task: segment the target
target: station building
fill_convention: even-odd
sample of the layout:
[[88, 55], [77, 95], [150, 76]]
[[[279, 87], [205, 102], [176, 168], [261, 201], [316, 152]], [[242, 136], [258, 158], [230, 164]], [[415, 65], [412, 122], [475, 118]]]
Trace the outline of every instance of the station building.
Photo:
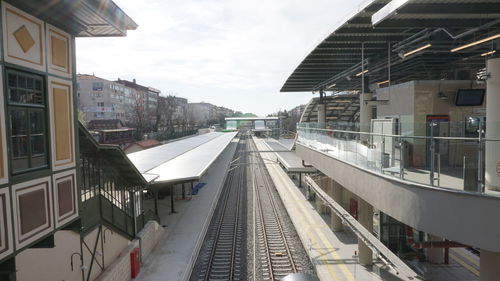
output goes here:
[[[104, 281], [115, 273], [107, 271], [112, 263], [120, 264], [123, 277], [130, 278], [131, 266], [129, 254], [135, 252], [139, 258], [149, 255], [159, 224], [147, 223], [152, 217], [142, 207], [142, 191], [149, 183], [118, 147], [99, 145], [78, 121], [76, 104], [75, 37], [125, 36], [128, 30], [136, 29], [138, 25], [111, 1], [80, 0], [76, 1], [46, 1], [13, 0], [0, 2], [1, 18], [0, 102], [0, 280], [95, 280], [98, 275]], [[140, 246], [137, 237], [143, 237]]]
[[259, 135], [267, 135], [272, 136], [277, 138], [280, 133], [280, 122], [279, 117], [275, 116], [270, 116], [266, 117], [225, 117], [227, 131], [228, 130], [235, 130], [246, 129], [251, 130], [254, 134]]
[[[447, 263], [450, 248], [461, 247], [480, 253], [480, 280], [497, 280], [500, 275], [500, 220], [500, 154], [499, 97], [500, 73], [500, 4], [496, 1], [471, 1], [411, 0], [407, 1], [371, 0], [364, 3], [351, 15], [336, 26], [330, 34], [309, 53], [288, 78], [282, 88], [282, 92], [312, 92], [318, 95], [306, 106], [297, 130], [296, 154], [320, 171], [314, 179], [323, 190], [395, 253], [407, 261], [416, 258], [436, 263]], [[359, 263], [371, 265], [374, 254], [379, 257], [384, 256], [367, 241], [359, 239]], [[333, 215], [331, 225], [333, 231], [342, 231], [342, 218]]]

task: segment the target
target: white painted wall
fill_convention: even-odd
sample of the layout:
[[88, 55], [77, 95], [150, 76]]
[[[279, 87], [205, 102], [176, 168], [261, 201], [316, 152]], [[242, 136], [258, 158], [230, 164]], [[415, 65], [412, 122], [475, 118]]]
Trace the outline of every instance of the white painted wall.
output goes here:
[[[61, 280], [70, 281], [81, 281], [80, 259], [78, 255], [73, 256], [74, 271], [71, 271], [70, 262], [71, 253], [80, 253], [80, 242], [79, 234], [72, 231], [66, 231], [64, 230], [55, 232], [55, 248], [27, 249], [16, 256], [17, 281], [57, 281]], [[104, 253], [104, 265], [108, 267], [131, 241], [118, 234], [106, 229], [104, 248], [103, 252], [101, 248], [101, 238], [98, 242], [98, 250]], [[97, 234], [97, 229], [88, 234], [85, 238], [87, 245], [92, 249], [94, 245]], [[90, 252], [84, 248], [84, 264], [89, 268], [91, 256]], [[91, 276], [91, 280], [95, 279], [101, 272], [100, 267], [94, 264]], [[103, 258], [98, 256], [99, 261]]]

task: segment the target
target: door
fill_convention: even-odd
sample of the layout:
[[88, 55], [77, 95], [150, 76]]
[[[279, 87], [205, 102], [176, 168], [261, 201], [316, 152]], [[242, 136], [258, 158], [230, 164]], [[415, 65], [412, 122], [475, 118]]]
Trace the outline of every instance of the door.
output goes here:
[[[449, 116], [445, 115], [428, 115], [426, 118], [426, 137], [449, 137]], [[449, 157], [449, 142], [446, 140], [435, 140], [434, 153], [438, 154], [441, 162], [441, 166], [447, 166]], [[431, 158], [432, 143], [430, 139], [427, 139], [426, 144], [426, 166], [429, 167], [431, 166], [432, 156]]]

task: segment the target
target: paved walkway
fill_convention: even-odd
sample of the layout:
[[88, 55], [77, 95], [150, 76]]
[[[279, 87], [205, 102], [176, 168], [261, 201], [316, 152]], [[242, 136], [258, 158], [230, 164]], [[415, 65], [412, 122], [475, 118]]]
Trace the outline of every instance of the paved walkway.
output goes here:
[[[166, 225], [166, 231], [164, 235], [149, 258], [145, 261], [140, 274], [136, 280], [143, 281], [184, 281], [189, 279], [191, 271], [202, 243], [225, 180], [225, 175], [235, 151], [238, 139], [234, 139], [231, 143], [210, 168], [200, 181], [207, 184], [189, 201], [175, 201], [176, 214], [170, 214], [170, 199], [167, 195], [163, 200], [159, 200], [159, 215], [161, 220], [161, 224]], [[153, 204], [153, 200], [148, 200], [147, 204]], [[180, 197], [180, 187], [176, 192]]]

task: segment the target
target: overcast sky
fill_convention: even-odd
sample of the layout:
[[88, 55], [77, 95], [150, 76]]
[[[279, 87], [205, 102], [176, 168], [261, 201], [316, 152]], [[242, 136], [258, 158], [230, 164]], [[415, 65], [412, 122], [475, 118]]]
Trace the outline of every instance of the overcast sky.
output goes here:
[[340, 22], [360, 4], [361, 0], [214, 0], [113, 0], [139, 24], [138, 30], [128, 32], [127, 37], [111, 38], [77, 38], [77, 72], [91, 74], [110, 80], [135, 78], [139, 84], [159, 88], [165, 95], [169, 93], [188, 98], [190, 102], [204, 101], [242, 111], [264, 115], [282, 109], [290, 109], [297, 105], [305, 103], [312, 97], [311, 93], [280, 93], [279, 90], [287, 78], [304, 57]]

